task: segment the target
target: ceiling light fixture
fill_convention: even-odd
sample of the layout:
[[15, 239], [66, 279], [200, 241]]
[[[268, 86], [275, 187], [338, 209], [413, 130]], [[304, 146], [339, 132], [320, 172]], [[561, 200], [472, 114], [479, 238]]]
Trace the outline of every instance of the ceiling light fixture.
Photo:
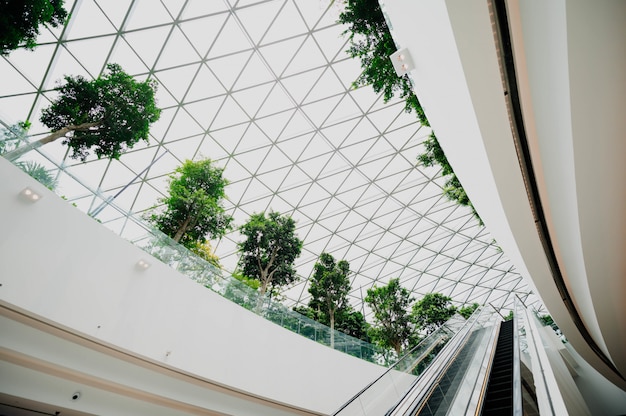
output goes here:
[[392, 62], [397, 75], [400, 77], [405, 75], [408, 72], [415, 68], [410, 54], [406, 48], [403, 48], [390, 55], [390, 58]]
[[140, 259], [137, 263], [136, 265], [138, 269], [143, 270], [144, 270], [148, 269], [151, 265], [151, 264], [143, 259]]
[[30, 202], [36, 202], [38, 201], [43, 197], [29, 187], [26, 187], [21, 191], [19, 195], [24, 199]]

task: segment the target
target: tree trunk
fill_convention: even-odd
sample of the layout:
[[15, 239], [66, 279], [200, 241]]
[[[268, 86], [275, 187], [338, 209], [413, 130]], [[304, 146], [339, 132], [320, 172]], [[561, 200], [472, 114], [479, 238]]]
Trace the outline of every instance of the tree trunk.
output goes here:
[[[259, 289], [259, 294], [257, 299], [257, 303], [255, 309], [255, 313], [260, 314], [262, 308], [265, 295], [270, 282], [268, 279], [262, 278], [265, 276], [261, 276], [261, 285]], [[261, 273], [264, 274], [266, 273]]]
[[98, 122], [83, 123], [79, 125], [70, 125], [62, 128], [37, 141], [29, 143], [12, 151], [6, 153], [2, 156], [9, 161], [13, 162], [28, 152], [67, 135], [70, 131], [85, 130], [97, 126], [102, 122], [98, 121]]
[[334, 313], [331, 313], [329, 317], [330, 319], [330, 347], [334, 349], [334, 343], [335, 345], [334, 339], [335, 333], [334, 328], [335, 324]]
[[176, 233], [173, 238], [173, 240], [177, 243], [179, 243], [181, 239], [184, 235], [187, 230], [190, 220], [189, 216], [178, 229]]
[[394, 348], [397, 354], [397, 359], [399, 360], [401, 358], [401, 354], [402, 348], [401, 344], [396, 343], [394, 346]]

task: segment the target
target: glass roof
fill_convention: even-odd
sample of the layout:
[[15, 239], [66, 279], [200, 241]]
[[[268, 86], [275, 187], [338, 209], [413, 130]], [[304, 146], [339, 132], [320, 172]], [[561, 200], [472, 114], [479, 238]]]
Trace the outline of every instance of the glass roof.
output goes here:
[[[43, 30], [35, 51], [17, 50], [0, 60], [3, 87], [0, 93], [0, 120], [5, 126], [28, 118], [33, 135], [46, 133], [38, 122], [39, 114], [54, 96], [55, 83], [66, 74], [97, 77], [108, 63], [117, 63], [139, 79], [153, 78], [159, 82], [158, 105], [163, 109], [160, 120], [152, 126], [149, 145], [142, 143], [117, 160], [89, 158], [85, 164], [67, 158], [67, 148], [53, 142], [42, 149], [79, 180], [107, 196], [115, 196], [115, 205], [140, 216], [164, 195], [168, 175], [186, 159], [210, 158], [225, 169], [224, 175], [228, 180], [226, 208], [240, 226], [252, 213], [273, 210], [293, 216], [305, 247], [295, 266], [302, 279], [284, 291], [287, 306], [308, 303], [307, 280], [319, 255], [324, 251], [349, 262], [352, 272], [351, 304], [359, 311], [367, 289], [396, 277], [419, 298], [426, 293], [436, 291], [452, 297], [457, 304], [476, 302], [511, 309], [514, 293], [533, 305], [537, 300], [485, 228], [478, 223], [469, 209], [448, 201], [442, 194], [443, 181], [439, 169], [419, 166], [416, 160], [430, 131], [420, 125], [415, 115], [404, 113], [402, 101], [386, 103], [369, 87], [353, 89], [351, 85], [360, 72], [360, 62], [346, 55], [347, 43], [343, 26], [336, 24], [340, 2], [313, 0], [82, 0], [65, 2], [71, 18], [65, 29]], [[242, 239], [236, 230], [212, 244], [225, 269], [232, 272], [238, 260], [236, 243]], [[68, 180], [62, 180], [57, 191], [84, 211], [93, 211], [100, 202]], [[97, 216], [105, 225], [120, 232], [129, 224], [125, 216], [106, 208]]]

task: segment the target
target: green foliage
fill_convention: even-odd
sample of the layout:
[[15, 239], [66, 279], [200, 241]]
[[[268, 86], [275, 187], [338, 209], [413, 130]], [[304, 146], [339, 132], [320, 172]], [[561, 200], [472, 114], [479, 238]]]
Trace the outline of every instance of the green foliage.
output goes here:
[[224, 189], [228, 182], [222, 175], [223, 169], [214, 166], [211, 160], [207, 159], [196, 162], [188, 160], [183, 163], [170, 178], [169, 191], [169, 196], [161, 200], [164, 204], [164, 210], [150, 215], [149, 221], [164, 233], [191, 250], [205, 243], [206, 237], [215, 238], [223, 236], [229, 228], [233, 218], [226, 214], [222, 201], [225, 196]]
[[404, 349], [405, 349], [411, 344], [415, 334], [415, 329], [408, 311], [409, 306], [413, 300], [408, 290], [400, 286], [399, 278], [390, 280], [386, 286], [378, 287], [375, 286], [367, 290], [367, 294], [365, 301], [372, 310], [374, 317], [374, 323], [370, 330], [370, 335], [373, 341], [383, 348], [392, 348], [399, 358]]
[[[2, 139], [0, 142], [0, 155], [16, 149], [21, 142], [25, 142], [31, 124], [27, 121], [25, 122], [19, 122], [2, 130]], [[20, 161], [15, 163], [16, 166], [41, 183], [49, 189], [54, 190], [58, 184], [57, 180], [50, 171], [46, 169], [43, 165], [33, 161]]]
[[446, 322], [450, 318], [456, 313], [456, 307], [452, 305], [451, 298], [438, 293], [428, 293], [419, 301], [414, 304], [412, 310], [412, 316], [417, 327], [422, 331], [429, 334]]
[[221, 269], [221, 264], [220, 264], [218, 256], [214, 253], [210, 242], [205, 240], [206, 241], [197, 241], [193, 243], [190, 243], [188, 249], [199, 257], [203, 259], [218, 269]]
[[474, 312], [479, 306], [479, 304], [478, 303], [474, 303], [468, 306], [465, 306], [459, 309], [458, 310], [457, 312], [466, 319], [468, 319]]
[[263, 213], [257, 213], [252, 215], [246, 224], [240, 227], [240, 232], [245, 239], [237, 245], [241, 254], [238, 265], [241, 273], [260, 282], [260, 295], [265, 294], [267, 290], [283, 286], [294, 282], [297, 278], [296, 271], [294, 265], [295, 260], [300, 254], [302, 247], [302, 242], [295, 234], [295, 222], [291, 217], [283, 216], [276, 212], [270, 212], [267, 216]]
[[513, 319], [514, 318], [514, 314], [513, 310], [511, 310], [508, 315], [504, 317], [505, 322], [506, 321], [509, 321]]
[[335, 325], [335, 329], [353, 337], [357, 338], [369, 343], [371, 342], [368, 332], [370, 327], [366, 321], [362, 313], [354, 310], [349, 306], [338, 310]]
[[354, 88], [371, 84], [377, 94], [382, 92], [385, 103], [397, 94], [405, 100], [405, 110], [409, 112], [415, 110], [422, 124], [429, 125], [418, 99], [413, 92], [408, 76], [398, 77], [389, 56], [397, 50], [377, 0], [346, 0], [345, 9], [339, 16], [339, 22], [348, 25], [349, 38], [351, 44], [347, 52], [351, 57], [360, 59], [363, 71], [353, 84]]
[[418, 161], [427, 167], [438, 165], [442, 168], [442, 176], [446, 177], [446, 181], [443, 188], [444, 194], [449, 200], [457, 202], [458, 204], [470, 207], [474, 215], [482, 225], [483, 223], [461, 184], [448, 161], [433, 131], [427, 140], [423, 142], [425, 149], [424, 153], [418, 155]]
[[31, 125], [31, 123], [27, 121], [23, 122], [19, 122], [7, 127], [2, 129], [2, 139], [0, 142], [0, 154], [5, 154], [3, 153], [9, 152], [15, 149], [19, 146], [21, 142], [26, 142], [27, 140], [28, 131]]
[[539, 320], [544, 326], [548, 326], [552, 327], [555, 331], [559, 329], [553, 319], [550, 315], [539, 315], [537, 316]]
[[[414, 93], [408, 75], [398, 77], [389, 58], [397, 49], [377, 0], [346, 0], [345, 9], [339, 16], [339, 22], [347, 25], [349, 34], [350, 46], [347, 52], [351, 57], [360, 59], [363, 71], [353, 84], [354, 87], [371, 85], [376, 93], [382, 93], [385, 103], [395, 95], [405, 100], [405, 109], [408, 113], [414, 109], [422, 125], [429, 126], [427, 118], [417, 97]], [[426, 152], [417, 157], [426, 166], [432, 166], [435, 162], [442, 167], [444, 176], [449, 176], [444, 187], [444, 193], [446, 197], [462, 205], [470, 206], [474, 214], [482, 224], [481, 220], [471, 203], [460, 182], [454, 173], [433, 132], [425, 142]]]
[[256, 280], [247, 278], [247, 277], [240, 273], [237, 272], [232, 275], [233, 279], [226, 279], [226, 285], [221, 292], [224, 297], [249, 310], [253, 310], [257, 304], [258, 298], [258, 293], [256, 290], [259, 286], [259, 282]]
[[21, 47], [27, 48], [32, 50], [36, 45], [36, 39], [39, 33], [39, 29], [42, 24], [48, 24], [54, 27], [63, 26], [67, 13], [63, 7], [64, 0], [6, 0], [0, 2], [0, 54], [5, 55], [11, 51]]
[[85, 161], [91, 148], [98, 157], [119, 158], [121, 154], [141, 140], [148, 142], [149, 125], [159, 119], [160, 112], [155, 103], [156, 82], [152, 80], [137, 82], [117, 64], [107, 64], [107, 73], [94, 80], [88, 80], [81, 76], [65, 76], [63, 84], [58, 87], [59, 96], [50, 106], [43, 110], [40, 120], [45, 125], [58, 134], [42, 139], [46, 142], [56, 140], [57, 136], [64, 138], [62, 142], [72, 149], [71, 157]]
[[21, 161], [14, 164], [21, 169], [26, 173], [51, 190], [55, 189], [58, 183], [57, 179], [42, 165], [33, 161]]
[[[342, 332], [352, 337], [357, 338], [368, 343], [372, 343], [369, 334], [370, 326], [365, 319], [362, 313], [355, 310], [349, 305], [337, 310], [335, 318], [335, 330]], [[301, 305], [293, 308], [293, 310], [305, 316], [310, 319], [318, 322], [324, 325], [329, 325], [329, 321], [328, 316], [318, 309], [310, 306]]]
[[241, 282], [245, 285], [249, 287], [254, 290], [258, 290], [260, 286], [260, 282], [258, 280], [249, 278], [244, 275], [240, 273], [237, 272], [232, 274], [232, 277]]
[[329, 323], [331, 330], [335, 329], [335, 315], [337, 311], [346, 306], [348, 302], [347, 297], [351, 287], [349, 277], [350, 271], [348, 262], [344, 260], [336, 262], [332, 255], [327, 253], [322, 253], [314, 266], [314, 271], [310, 281], [309, 292], [312, 296], [310, 305], [314, 304], [319, 306], [320, 311], [328, 317]]
[[292, 307], [294, 311], [303, 315], [310, 319], [317, 321], [321, 323], [323, 322], [319, 319], [319, 316], [318, 311], [308, 306], [303, 305], [299, 305], [299, 306]]

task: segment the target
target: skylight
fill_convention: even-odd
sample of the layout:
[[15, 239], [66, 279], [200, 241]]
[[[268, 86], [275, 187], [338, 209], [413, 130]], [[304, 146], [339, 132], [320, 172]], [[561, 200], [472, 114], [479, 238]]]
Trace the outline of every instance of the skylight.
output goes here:
[[[84, 164], [67, 158], [66, 149], [56, 142], [44, 149], [50, 158], [83, 182], [107, 196], [116, 195], [115, 205], [139, 216], [158, 203], [166, 188], [167, 176], [186, 159], [211, 158], [224, 168], [228, 180], [226, 208], [240, 226], [252, 213], [273, 210], [292, 215], [297, 222], [298, 234], [304, 241], [303, 253], [295, 265], [301, 280], [283, 292], [287, 306], [308, 303], [307, 280], [318, 257], [323, 251], [350, 262], [353, 273], [351, 303], [359, 311], [367, 289], [396, 277], [419, 298], [426, 293], [436, 291], [452, 297], [456, 303], [490, 303], [497, 308], [512, 308], [514, 294], [533, 304], [537, 300], [485, 228], [478, 223], [469, 208], [456, 205], [442, 196], [442, 179], [438, 169], [419, 166], [416, 159], [430, 131], [420, 125], [415, 115], [404, 113], [404, 103], [395, 100], [385, 104], [369, 87], [353, 89], [351, 85], [360, 72], [360, 63], [346, 55], [347, 42], [337, 21], [338, 5], [327, 1], [302, 0], [226, 1], [183, 0], [65, 1], [72, 18], [64, 30], [45, 30], [35, 51], [17, 50], [0, 60], [3, 88], [0, 97], [0, 120], [5, 127], [26, 118], [34, 123], [30, 133], [37, 135], [46, 133], [38, 121], [40, 112], [54, 95], [55, 82], [67, 74], [97, 77], [108, 63], [117, 63], [138, 79], [153, 78], [159, 82], [158, 103], [163, 110], [160, 120], [152, 126], [150, 144], [142, 144], [115, 161], [90, 158]], [[101, 202], [64, 177], [57, 192], [86, 212], [92, 212]], [[232, 272], [238, 261], [236, 243], [242, 239], [236, 230], [212, 244], [225, 269]], [[97, 215], [104, 225], [124, 234], [133, 232], [124, 214], [106, 207]], [[53, 169], [54, 164], [43, 158], [37, 160]]]

